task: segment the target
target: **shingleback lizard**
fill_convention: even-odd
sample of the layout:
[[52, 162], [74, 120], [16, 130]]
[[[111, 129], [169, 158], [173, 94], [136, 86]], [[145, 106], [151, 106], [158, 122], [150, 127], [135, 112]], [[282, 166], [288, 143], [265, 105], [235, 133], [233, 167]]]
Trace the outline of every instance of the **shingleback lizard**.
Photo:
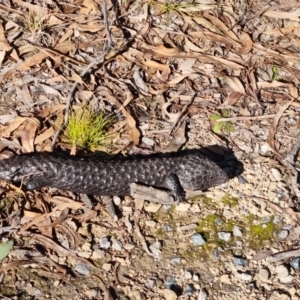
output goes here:
[[166, 156], [119, 159], [99, 159], [62, 157], [49, 153], [34, 153], [13, 156], [0, 161], [0, 179], [11, 181], [15, 183], [21, 183], [29, 190], [37, 189], [47, 186], [90, 195], [94, 195], [111, 196], [116, 195], [121, 196], [130, 194], [130, 183], [137, 183], [158, 188], [167, 188], [175, 198], [177, 200], [184, 200], [184, 194], [183, 189], [194, 190], [204, 190], [210, 187], [222, 184], [228, 180], [227, 174], [215, 163], [200, 154], [178, 154]]

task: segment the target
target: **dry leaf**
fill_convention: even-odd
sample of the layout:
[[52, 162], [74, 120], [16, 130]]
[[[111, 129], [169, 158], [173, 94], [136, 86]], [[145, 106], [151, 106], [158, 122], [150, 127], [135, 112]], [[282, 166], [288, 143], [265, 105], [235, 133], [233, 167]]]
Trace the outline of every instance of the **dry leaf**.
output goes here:
[[38, 119], [34, 118], [28, 118], [28, 119], [25, 124], [24, 128], [21, 135], [21, 143], [24, 150], [28, 153], [34, 152], [34, 140], [36, 132], [40, 125], [40, 123]]
[[171, 102], [167, 102], [162, 105], [162, 114], [165, 120], [167, 120], [169, 122], [173, 123], [177, 122], [180, 117], [182, 114], [181, 112], [175, 113], [170, 113], [168, 110], [169, 106], [173, 105], [172, 104]]
[[276, 154], [277, 152], [275, 145], [275, 136], [277, 127], [280, 119], [284, 112], [291, 104], [294, 100], [294, 98], [287, 102], [287, 103], [280, 106], [274, 118], [269, 131], [268, 142], [270, 146], [273, 150]]
[[81, 14], [100, 13], [99, 12], [98, 5], [92, 0], [82, 0], [84, 1], [80, 1], [81, 8], [79, 12]]
[[229, 60], [224, 59], [219, 57], [208, 55], [203, 56], [211, 59], [211, 60], [219, 62], [235, 70], [239, 70], [244, 69], [244, 66], [238, 64]]
[[204, 18], [208, 19], [212, 24], [213, 24], [225, 34], [232, 39], [238, 42], [239, 42], [239, 40], [237, 36], [218, 18], [211, 15], [207, 13], [204, 13]]
[[104, 29], [103, 23], [100, 23], [96, 21], [92, 21], [84, 24], [74, 23], [70, 25], [69, 29], [75, 29], [81, 31], [87, 32], [91, 32], [93, 33], [98, 32]]
[[228, 105], [232, 106], [235, 105], [243, 94], [238, 92], [232, 92], [225, 100], [223, 104], [224, 106]]
[[220, 29], [219, 29], [209, 21], [206, 19], [202, 17], [193, 17], [193, 20], [198, 24], [208, 29], [209, 29], [209, 31], [219, 34], [220, 33]]
[[274, 81], [270, 82], [257, 82], [258, 89], [259, 88], [274, 88], [278, 87], [287, 86], [287, 88], [290, 84], [277, 81]]
[[0, 136], [5, 137], [9, 137], [11, 133], [17, 129], [21, 125], [26, 121], [29, 119], [26, 117], [18, 117], [14, 120], [15, 121], [8, 126], [4, 126], [6, 127], [1, 128], [0, 132]]
[[203, 50], [205, 49], [202, 49], [194, 44], [186, 37], [185, 40], [185, 46], [189, 49], [186, 52], [190, 51], [203, 53]]
[[272, 18], [281, 19], [289, 19], [295, 21], [300, 21], [300, 17], [299, 19], [300, 13], [298, 12], [288, 12], [276, 11], [268, 10], [262, 14], [264, 15], [264, 16]]
[[214, 42], [218, 42], [231, 45], [236, 48], [240, 48], [241, 46], [242, 45], [238, 42], [234, 40], [229, 37], [206, 31], [193, 31], [195, 32], [190, 32], [189, 35], [194, 38], [199, 38], [208, 39]]
[[170, 67], [168, 65], [159, 63], [153, 60], [145, 60], [147, 61], [143, 62], [143, 65], [147, 67], [156, 69], [167, 72], [168, 71], [170, 71]]
[[34, 141], [34, 145], [37, 145], [42, 143], [46, 140], [53, 136], [55, 134], [55, 130], [51, 127], [47, 129], [46, 129], [43, 133], [37, 136]]
[[148, 44], [149, 48], [150, 49], [157, 53], [158, 54], [169, 57], [173, 57], [179, 55], [181, 53], [181, 49], [177, 47], [172, 48], [168, 48], [166, 47], [162, 44], [159, 45], [154, 47], [149, 45]]
[[245, 92], [244, 88], [242, 84], [238, 78], [233, 76], [223, 76], [230, 87], [237, 92], [242, 93], [240, 94], [245, 94]]
[[241, 43], [242, 43], [242, 47], [241, 48], [236, 50], [238, 54], [243, 55], [248, 54], [252, 49], [253, 43], [251, 38], [248, 33], [244, 32], [241, 32], [239, 36]]
[[[11, 51], [10, 56], [16, 61], [20, 60], [16, 52], [9, 44], [6, 39], [4, 30], [2, 22], [0, 22], [0, 51], [5, 53]], [[2, 62], [3, 58], [1, 61]]]
[[22, 7], [26, 8], [30, 11], [33, 12], [38, 15], [45, 15], [47, 14], [47, 10], [46, 6], [42, 7], [39, 5], [34, 5], [26, 1], [17, 0], [13, 0], [13, 2], [21, 6]]
[[289, 34], [294, 33], [296, 36], [296, 32], [299, 30], [299, 26], [288, 26], [288, 27], [272, 29], [273, 30], [268, 30], [264, 31], [265, 34], [272, 35], [272, 36], [279, 35], [281, 36], [285, 34]]
[[[31, 56], [20, 64], [16, 66], [16, 68], [5, 73], [3, 77], [8, 78], [13, 76], [17, 70], [22, 71], [27, 70], [34, 66], [38, 65], [48, 56], [57, 61], [60, 56], [59, 54], [49, 50], [45, 48], [39, 48], [40, 52]], [[67, 40], [66, 42], [59, 44], [55, 45], [55, 50], [62, 53], [67, 53], [72, 49], [72, 45]]]
[[184, 79], [188, 77], [188, 78], [193, 79], [198, 77], [200, 75], [197, 73], [189, 73], [181, 75], [180, 75], [176, 77], [167, 83], [167, 84], [171, 86], [174, 85], [178, 84], [180, 82]]
[[126, 112], [126, 118], [129, 129], [130, 127], [129, 133], [131, 137], [131, 139], [134, 145], [138, 145], [140, 140], [140, 132], [137, 128], [136, 126], [136, 122], [132, 116], [125, 110]]
[[51, 251], [55, 251], [58, 254], [68, 257], [76, 257], [77, 255], [77, 254], [66, 249], [56, 243], [51, 239], [39, 234], [34, 234], [32, 237], [31, 241], [35, 242], [36, 241], [42, 244], [43, 244], [43, 246]]

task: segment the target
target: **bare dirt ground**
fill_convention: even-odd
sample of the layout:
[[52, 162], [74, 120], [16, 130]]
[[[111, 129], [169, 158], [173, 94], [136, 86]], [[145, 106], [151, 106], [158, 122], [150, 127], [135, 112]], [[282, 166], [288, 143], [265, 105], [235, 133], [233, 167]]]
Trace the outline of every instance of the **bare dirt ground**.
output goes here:
[[[47, 188], [30, 193], [22, 187], [3, 182], [1, 189], [1, 236], [0, 299], [7, 299], [239, 299], [300, 299], [299, 205], [298, 174], [299, 127], [300, 29], [300, 2], [282, 1], [161, 1], [98, 1], [90, 0], [68, 1], [44, 1], [0, 0], [0, 85], [0, 152], [22, 153], [58, 149], [81, 155], [105, 148], [110, 153], [149, 153], [176, 150], [182, 148], [195, 149], [212, 146], [211, 151], [223, 157], [231, 153], [243, 164], [243, 173], [222, 185], [177, 205], [165, 206], [127, 197], [113, 199], [118, 213], [113, 217], [109, 215], [100, 199]], [[111, 120], [105, 146], [85, 148], [67, 134], [72, 112], [87, 106], [96, 114], [101, 112]]]

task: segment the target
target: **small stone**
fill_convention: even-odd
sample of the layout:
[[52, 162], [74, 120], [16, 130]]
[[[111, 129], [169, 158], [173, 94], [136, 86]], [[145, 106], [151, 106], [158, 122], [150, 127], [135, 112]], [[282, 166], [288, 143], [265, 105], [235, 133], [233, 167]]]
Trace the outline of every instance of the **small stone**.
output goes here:
[[265, 156], [270, 152], [272, 152], [272, 150], [269, 144], [267, 143], [263, 143], [265, 144], [261, 145], [260, 149], [260, 153], [264, 156]]
[[239, 174], [238, 179], [239, 183], [244, 184], [249, 183], [245, 178], [244, 176], [240, 175]]
[[192, 279], [192, 273], [189, 271], [185, 271], [184, 273], [184, 277], [187, 281], [188, 280]]
[[290, 265], [296, 270], [299, 270], [300, 268], [300, 258], [298, 257], [299, 258], [295, 258], [290, 261]]
[[222, 216], [223, 215], [225, 219], [230, 219], [232, 216], [232, 210], [230, 209], [225, 209], [224, 208], [223, 212]]
[[233, 229], [233, 235], [236, 237], [242, 237], [243, 235], [242, 229], [240, 227], [236, 226], [234, 226]]
[[75, 267], [75, 270], [80, 274], [85, 275], [89, 275], [90, 271], [91, 271], [91, 267], [86, 264], [85, 264], [82, 262], [78, 262]]
[[183, 296], [192, 296], [195, 292], [196, 291], [194, 286], [192, 285], [194, 284], [188, 284], [186, 287], [186, 288], [184, 292]]
[[276, 272], [278, 277], [281, 278], [279, 277], [284, 277], [289, 275], [289, 271], [288, 271], [287, 267], [284, 266], [284, 265], [280, 265], [276, 267]]
[[223, 224], [223, 220], [220, 218], [216, 218], [215, 220], [215, 224], [218, 226], [222, 226]]
[[293, 282], [295, 278], [294, 276], [290, 275], [289, 275], [285, 277], [282, 277], [279, 279], [281, 283], [288, 284]]
[[270, 274], [269, 270], [265, 268], [261, 269], [260, 269], [258, 276], [260, 277], [258, 278], [264, 282], [267, 282], [269, 280]]
[[278, 169], [274, 168], [272, 168], [271, 171], [272, 175], [276, 182], [277, 181], [281, 181], [282, 179], [282, 178], [281, 174]]
[[198, 300], [206, 300], [208, 296], [208, 293], [206, 289], [202, 288], [201, 288], [198, 298]]
[[81, 250], [87, 251], [91, 251], [91, 244], [89, 243], [84, 243], [81, 248], [83, 249]]
[[107, 272], [111, 271], [112, 266], [110, 265], [112, 264], [106, 263], [102, 265], [102, 269], [106, 271]]
[[281, 230], [278, 234], [278, 238], [281, 240], [283, 240], [287, 238], [289, 234], [289, 231], [287, 230]]
[[80, 251], [82, 252], [77, 252], [78, 256], [85, 258], [90, 258], [92, 254], [92, 252], [90, 251]]
[[246, 266], [248, 263], [247, 259], [239, 257], [233, 256], [233, 261], [235, 265], [240, 266]]
[[233, 275], [238, 279], [245, 281], [251, 281], [252, 279], [252, 275], [247, 273], [239, 272], [234, 272]]
[[280, 224], [281, 223], [282, 219], [280, 216], [276, 215], [275, 214], [273, 221], [274, 224]]
[[149, 227], [154, 228], [155, 227], [157, 223], [156, 222], [151, 220], [147, 220], [146, 222], [145, 220], [145, 225]]
[[161, 244], [159, 241], [157, 241], [155, 242], [149, 246], [150, 251], [151, 251], [154, 256], [155, 261], [156, 260], [160, 260], [159, 259]]
[[92, 254], [92, 259], [97, 260], [97, 259], [101, 259], [105, 256], [105, 252], [103, 250], [97, 249], [93, 251]]
[[177, 265], [181, 264], [181, 258], [178, 257], [176, 258], [171, 259], [170, 263], [173, 265], [179, 264]]
[[206, 244], [206, 242], [202, 236], [201, 234], [197, 233], [196, 233], [192, 235], [192, 242], [194, 246], [204, 246], [202, 245]]
[[216, 258], [220, 259], [220, 254], [218, 250], [217, 249], [213, 249], [212, 251], [212, 255]]
[[112, 239], [112, 249], [117, 251], [121, 251], [122, 249], [122, 244], [118, 241], [116, 239]]
[[222, 283], [229, 284], [231, 285], [232, 283], [230, 278], [228, 274], [224, 274], [220, 276], [220, 280]]
[[157, 278], [150, 278], [152, 279], [148, 279], [145, 283], [146, 288], [151, 289], [153, 289], [155, 285]]
[[235, 241], [236, 247], [238, 249], [242, 249], [243, 247], [243, 241], [237, 240], [239, 241]]
[[199, 280], [199, 276], [194, 274], [192, 279], [194, 279], [192, 280], [198, 282]]
[[177, 296], [175, 292], [171, 290], [167, 289], [162, 290], [158, 291], [163, 295], [166, 300], [176, 300], [177, 298]]
[[178, 204], [175, 208], [176, 212], [177, 211], [185, 212], [188, 211], [191, 206], [189, 203], [184, 203], [182, 202]]
[[55, 287], [59, 286], [60, 282], [60, 280], [55, 280], [53, 284]]
[[155, 144], [154, 140], [150, 138], [146, 137], [143, 137], [142, 140], [142, 142], [150, 147], [153, 147]]
[[124, 249], [130, 251], [134, 249], [135, 247], [135, 245], [127, 243], [124, 245]]
[[221, 240], [223, 240], [227, 242], [229, 241], [231, 237], [231, 233], [227, 232], [218, 232], [218, 238]]
[[171, 289], [175, 284], [176, 286], [176, 281], [175, 277], [168, 277], [166, 283], [165, 281], [165, 286], [167, 289]]
[[150, 202], [149, 203], [148, 205], [144, 207], [144, 210], [147, 212], [154, 213], [158, 211], [161, 207], [163, 205], [159, 204], [158, 204]]
[[200, 205], [194, 204], [191, 206], [191, 211], [193, 211], [193, 213], [197, 213], [201, 212], [201, 210], [199, 206]]
[[98, 295], [98, 290], [96, 289], [88, 289], [90, 290], [86, 290], [85, 293], [87, 297], [92, 298], [96, 298]]
[[38, 296], [36, 297], [41, 296], [41, 294], [42, 294], [40, 289], [36, 289], [34, 292], [34, 296]]
[[262, 218], [260, 222], [261, 224], [265, 224], [270, 222], [271, 220], [270, 216], [266, 216], [262, 217]]
[[[273, 291], [269, 298], [269, 300], [291, 300], [290, 294], [289, 296], [286, 292], [287, 291], [281, 292], [283, 291]], [[299, 299], [298, 297], [297, 299]]]
[[286, 284], [290, 283], [294, 280], [294, 276], [290, 275], [289, 276], [289, 272], [288, 268], [283, 265], [279, 265], [276, 269], [277, 277], [281, 283], [285, 283]]
[[113, 199], [113, 201], [116, 206], [120, 206], [121, 202], [121, 198], [117, 196], [114, 196]]
[[100, 238], [99, 242], [100, 248], [107, 249], [111, 246], [111, 244], [107, 237], [104, 237]]
[[173, 227], [172, 227], [169, 225], [165, 225], [164, 224], [163, 229], [165, 232], [170, 232], [174, 231]]

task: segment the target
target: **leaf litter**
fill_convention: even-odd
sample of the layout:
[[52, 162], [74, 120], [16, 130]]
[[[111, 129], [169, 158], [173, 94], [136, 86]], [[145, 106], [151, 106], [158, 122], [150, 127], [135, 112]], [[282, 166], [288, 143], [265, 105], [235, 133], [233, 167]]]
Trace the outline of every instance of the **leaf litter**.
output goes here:
[[[102, 3], [90, 0], [67, 2], [40, 1], [30, 2], [19, 0], [1, 3], [0, 46], [1, 107], [0, 114], [1, 154], [40, 151], [50, 151], [55, 147], [83, 155], [90, 154], [92, 149], [82, 149], [65, 141], [63, 133], [70, 117], [77, 110], [89, 106], [95, 114], [103, 114], [112, 120], [108, 129], [111, 140], [107, 152], [114, 154], [121, 152], [146, 154], [188, 148], [212, 147], [217, 153], [226, 154], [223, 149], [228, 145], [245, 167], [242, 175], [175, 208], [147, 202], [135, 202], [129, 197], [116, 201], [119, 213], [112, 219], [98, 197], [88, 197], [46, 188], [30, 192], [6, 183], [1, 183], [1, 204], [2, 240], [4, 247], [3, 257], [0, 295], [7, 297], [40, 295], [39, 299], [69, 299], [70, 295], [77, 299], [112, 299], [108, 286], [114, 286], [116, 294], [123, 293], [130, 299], [176, 299], [183, 296], [192, 299], [299, 299], [299, 244], [298, 179], [299, 101], [298, 90], [300, 73], [299, 38], [299, 2], [275, 5], [254, 1], [244, 3], [229, 0], [219, 4], [213, 1], [123, 1]], [[203, 246], [193, 246], [191, 236], [196, 233], [203, 234], [207, 243]], [[211, 220], [202, 231], [197, 232], [202, 221]], [[98, 204], [89, 208], [78, 199]], [[216, 239], [229, 234], [230, 241]], [[93, 271], [104, 275], [96, 280]]]

